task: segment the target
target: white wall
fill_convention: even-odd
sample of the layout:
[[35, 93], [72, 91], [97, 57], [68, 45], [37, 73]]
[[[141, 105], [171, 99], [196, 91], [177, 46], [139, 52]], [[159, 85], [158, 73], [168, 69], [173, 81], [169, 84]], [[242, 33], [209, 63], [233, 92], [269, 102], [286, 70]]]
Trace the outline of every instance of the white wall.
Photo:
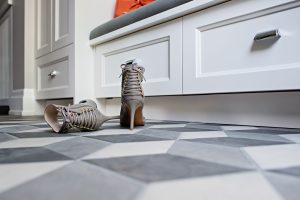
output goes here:
[[112, 19], [115, 5], [115, 0], [76, 0], [75, 3], [75, 94], [74, 103], [87, 98], [94, 99], [95, 97], [93, 87], [94, 89], [94, 68], [93, 51], [89, 44], [89, 35], [92, 30], [96, 27], [111, 19]]

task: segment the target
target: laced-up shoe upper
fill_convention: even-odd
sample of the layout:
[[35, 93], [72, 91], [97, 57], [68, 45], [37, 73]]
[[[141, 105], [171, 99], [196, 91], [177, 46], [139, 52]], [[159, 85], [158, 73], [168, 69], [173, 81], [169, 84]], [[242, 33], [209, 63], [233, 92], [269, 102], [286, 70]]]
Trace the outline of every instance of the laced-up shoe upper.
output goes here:
[[[75, 127], [84, 130], [96, 130], [102, 125], [104, 116], [100, 112], [97, 108], [95, 103], [90, 100], [78, 104], [66, 106], [55, 105], [53, 104], [48, 105], [45, 109], [45, 119], [55, 132], [63, 133], [68, 132], [71, 128]], [[59, 115], [62, 119], [62, 123], [59, 122], [58, 117]]]
[[143, 67], [136, 64], [128, 64], [126, 65], [121, 65], [122, 69], [122, 75], [121, 73], [122, 79], [122, 92], [121, 90], [122, 99], [126, 98], [135, 97], [144, 97], [144, 93], [143, 88], [141, 84], [144, 79], [145, 81], [143, 74], [145, 70]]

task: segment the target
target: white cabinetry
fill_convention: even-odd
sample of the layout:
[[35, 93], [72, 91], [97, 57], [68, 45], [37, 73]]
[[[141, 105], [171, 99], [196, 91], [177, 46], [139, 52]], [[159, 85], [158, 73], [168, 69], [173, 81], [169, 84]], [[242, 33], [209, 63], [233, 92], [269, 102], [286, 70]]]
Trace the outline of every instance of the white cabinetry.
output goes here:
[[[246, 2], [240, 1], [230, 2], [190, 15], [183, 17], [183, 94], [190, 94], [217, 93], [258, 91], [293, 90], [300, 89], [300, 59], [299, 55], [300, 49], [300, 29], [299, 25], [300, 15], [299, 1], [293, 4], [269, 7], [270, 1], [250, 1]], [[273, 4], [280, 3], [280, 1], [274, 1]], [[262, 9], [265, 5], [268, 9]]]
[[36, 25], [35, 23], [36, 31], [36, 57], [39, 57], [46, 54], [51, 52], [52, 49], [51, 44], [51, 0], [36, 0], [36, 16], [35, 14], [36, 20]]
[[52, 0], [53, 3], [52, 8], [52, 45], [53, 50], [56, 50], [67, 45], [72, 43], [74, 40], [74, 0]]
[[36, 99], [43, 99], [62, 98], [73, 97], [74, 91], [74, 44], [73, 46], [74, 38], [74, 0], [36, 0], [36, 24], [35, 22], [36, 30], [36, 52], [37, 82]]
[[145, 95], [149, 96], [158, 95], [165, 95], [180, 94], [182, 90], [182, 19], [178, 19], [140, 31], [130, 35], [103, 44], [96, 47], [95, 58], [95, 67], [95, 87], [97, 97], [119, 97], [121, 93], [121, 80], [119, 77], [121, 70], [120, 65], [131, 59], [136, 59], [140, 61], [141, 65], [145, 67], [145, 73], [146, 81], [144, 85]]
[[7, 13], [3, 15], [0, 19], [0, 101], [9, 99], [11, 90], [11, 38], [11, 12], [7, 10]]

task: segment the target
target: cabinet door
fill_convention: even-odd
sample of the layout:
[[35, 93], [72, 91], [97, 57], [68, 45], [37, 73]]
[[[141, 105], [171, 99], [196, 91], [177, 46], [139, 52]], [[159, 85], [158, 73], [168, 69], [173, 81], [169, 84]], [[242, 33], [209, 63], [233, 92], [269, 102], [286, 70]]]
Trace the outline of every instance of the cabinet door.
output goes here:
[[144, 91], [146, 96], [182, 94], [182, 23], [181, 19], [177, 19], [148, 29], [140, 31], [118, 39], [107, 42], [96, 47], [95, 58], [95, 83], [96, 94], [98, 98], [113, 97], [119, 97], [121, 93], [121, 78], [119, 78], [121, 71], [120, 65], [131, 59], [137, 59], [145, 69], [145, 73], [144, 75], [147, 80], [144, 84]]
[[74, 0], [53, 0], [52, 19], [52, 40], [53, 50], [56, 50], [72, 43], [73, 43], [74, 39]]
[[36, 60], [37, 72], [37, 83], [36, 98], [39, 99], [67, 98], [74, 97], [74, 45], [69, 45], [69, 46], [62, 48], [47, 55], [43, 56]]
[[39, 57], [46, 54], [51, 52], [51, 5], [51, 1], [49, 0], [36, 0], [36, 16], [35, 14], [36, 21], [35, 25], [36, 29], [36, 35], [37, 33], [36, 40], [36, 57]]
[[[10, 14], [6, 14], [1, 18], [0, 19], [0, 101], [4, 99], [8, 99], [10, 94], [10, 78], [11, 58], [11, 36], [10, 38], [11, 32], [11, 21]], [[10, 11], [7, 12], [10, 13]]]
[[[221, 93], [286, 90], [300, 90], [300, 59], [299, 55], [300, 49], [300, 30], [299, 26], [300, 12], [300, 8], [292, 4], [283, 8], [278, 7], [276, 10], [267, 8], [277, 5], [281, 1], [230, 1], [230, 2], [202, 11], [184, 17], [183, 24], [183, 94]], [[300, 6], [300, 2], [297, 2], [297, 6]]]

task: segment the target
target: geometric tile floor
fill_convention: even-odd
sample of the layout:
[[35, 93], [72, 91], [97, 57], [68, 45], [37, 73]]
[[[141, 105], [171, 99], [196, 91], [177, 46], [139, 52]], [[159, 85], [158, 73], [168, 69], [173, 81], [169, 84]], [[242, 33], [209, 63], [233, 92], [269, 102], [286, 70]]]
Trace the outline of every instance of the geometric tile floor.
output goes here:
[[147, 120], [146, 126], [137, 128], [131, 131], [118, 125], [118, 121], [106, 122], [100, 130], [93, 132], [77, 132], [66, 134], [54, 134], [42, 118], [32, 117], [23, 118], [9, 117], [0, 117], [0, 200], [28, 199], [33, 200], [57, 200], [78, 199], [117, 200], [156, 200], [199, 199], [258, 200], [274, 200], [278, 199], [295, 200], [300, 200], [300, 130], [293, 129], [241, 126], [218, 124]]

